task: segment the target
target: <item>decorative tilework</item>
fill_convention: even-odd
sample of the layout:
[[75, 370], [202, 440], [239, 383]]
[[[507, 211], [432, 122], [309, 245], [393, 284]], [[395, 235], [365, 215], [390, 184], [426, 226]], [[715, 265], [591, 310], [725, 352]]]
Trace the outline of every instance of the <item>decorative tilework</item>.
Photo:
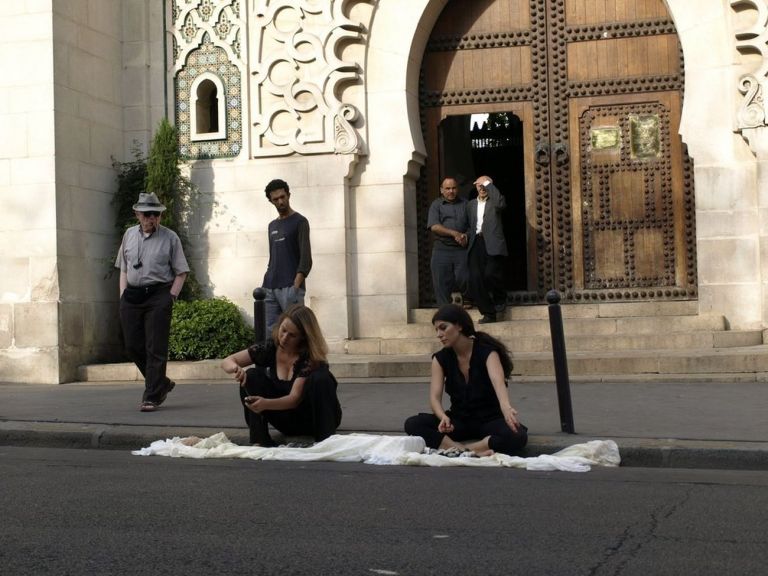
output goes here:
[[[228, 56], [224, 50], [207, 41], [198, 49], [190, 53], [187, 59], [187, 65], [176, 75], [176, 125], [179, 133], [180, 149], [182, 156], [189, 158], [229, 157], [238, 155], [242, 148], [242, 112], [241, 73], [237, 66], [228, 61]], [[190, 89], [196, 77], [207, 72], [214, 74], [220, 78], [227, 94], [218, 96], [226, 98], [225, 112], [226, 118], [218, 119], [226, 123], [226, 139], [206, 141], [191, 141], [191, 114], [195, 112], [190, 109], [191, 96]]]
[[[172, 41], [176, 126], [178, 130], [180, 151], [183, 157], [193, 159], [237, 156], [243, 148], [243, 100], [242, 87], [244, 82], [245, 64], [242, 60], [241, 41], [241, 29], [246, 28], [240, 18], [242, 0], [173, 0], [171, 10], [173, 18]], [[217, 97], [225, 99], [224, 118], [218, 118], [225, 126], [225, 138], [193, 141], [191, 132], [194, 97], [190, 92], [195, 80], [204, 74], [214, 74], [221, 82], [224, 92]]]

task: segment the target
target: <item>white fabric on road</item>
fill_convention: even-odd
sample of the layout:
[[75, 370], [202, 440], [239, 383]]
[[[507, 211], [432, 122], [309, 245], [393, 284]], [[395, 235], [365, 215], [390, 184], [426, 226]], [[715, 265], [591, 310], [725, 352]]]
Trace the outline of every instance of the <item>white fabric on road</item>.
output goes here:
[[135, 455], [198, 458], [247, 458], [257, 460], [361, 462], [369, 464], [387, 465], [511, 467], [530, 470], [547, 471], [556, 470], [576, 472], [589, 471], [592, 465], [617, 466], [621, 463], [618, 447], [613, 440], [596, 440], [573, 445], [554, 454], [527, 458], [497, 454], [485, 457], [448, 457], [433, 453], [426, 453], [423, 438], [411, 436], [389, 436], [366, 434], [334, 435], [321, 442], [306, 448], [242, 446], [233, 443], [221, 432], [190, 445], [188, 440], [177, 437], [153, 442], [150, 446], [131, 453]]

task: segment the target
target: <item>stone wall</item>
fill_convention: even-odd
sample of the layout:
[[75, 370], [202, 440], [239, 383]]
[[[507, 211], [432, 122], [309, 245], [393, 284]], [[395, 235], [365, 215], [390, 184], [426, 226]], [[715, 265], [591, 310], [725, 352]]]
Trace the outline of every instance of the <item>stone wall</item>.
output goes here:
[[3, 16], [0, 20], [0, 149], [0, 194], [3, 216], [0, 222], [0, 381], [56, 381], [58, 377], [58, 361], [59, 285], [57, 255], [54, 117], [54, 78], [52, 8], [49, 0], [45, 2], [11, 3], [3, 6]]

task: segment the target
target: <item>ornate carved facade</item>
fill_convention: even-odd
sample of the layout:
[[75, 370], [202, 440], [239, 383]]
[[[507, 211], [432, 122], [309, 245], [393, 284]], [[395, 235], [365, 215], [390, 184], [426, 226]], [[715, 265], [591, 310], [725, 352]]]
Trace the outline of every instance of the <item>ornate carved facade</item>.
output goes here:
[[768, 124], [768, 104], [766, 100], [766, 90], [768, 86], [768, 4], [763, 0], [731, 0], [730, 5], [735, 12], [744, 14], [748, 17], [750, 25], [737, 30], [735, 35], [737, 50], [743, 55], [757, 54], [760, 58], [750, 67], [751, 71], [743, 75], [739, 80], [739, 90], [744, 96], [737, 117], [737, 131], [765, 126]]
[[364, 23], [351, 20], [347, 15], [354, 2], [346, 0], [315, 1], [311, 0], [258, 0], [252, 13], [251, 86], [253, 157], [261, 157], [334, 152], [344, 154], [361, 152], [361, 140], [353, 125], [360, 116], [359, 108], [347, 99], [349, 88], [361, 81], [362, 65], [344, 57], [343, 53], [350, 44], [366, 41]]

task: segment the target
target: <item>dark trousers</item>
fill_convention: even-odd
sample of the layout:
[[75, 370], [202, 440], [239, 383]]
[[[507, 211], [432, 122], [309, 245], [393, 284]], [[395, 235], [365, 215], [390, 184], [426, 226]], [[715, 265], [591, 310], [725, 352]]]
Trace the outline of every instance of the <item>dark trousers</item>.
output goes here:
[[465, 249], [448, 250], [444, 249], [433, 249], [430, 264], [435, 297], [438, 307], [451, 302], [451, 292], [464, 292], [466, 288], [467, 274], [467, 254]]
[[[337, 382], [332, 373], [326, 368], [320, 368], [310, 373], [305, 382], [301, 402], [296, 408], [288, 410], [267, 410], [257, 414], [244, 406], [244, 416], [250, 431], [250, 442], [265, 446], [276, 445], [267, 431], [269, 424], [285, 435], [311, 436], [317, 441], [321, 441], [334, 434], [341, 421], [342, 411], [336, 394]], [[286, 391], [270, 378], [262, 367], [255, 367], [247, 371], [245, 386], [238, 386], [241, 402], [247, 396], [260, 396], [266, 398], [277, 398], [285, 395]]]
[[[468, 440], [479, 440], [489, 436], [489, 448], [493, 451], [510, 455], [520, 451], [527, 443], [527, 428], [520, 424], [516, 433], [507, 424], [503, 417], [484, 422], [468, 419], [457, 419], [451, 415], [451, 421], [455, 430], [447, 436], [457, 442]], [[435, 449], [439, 447], [445, 435], [438, 431], [439, 419], [433, 413], [420, 413], [407, 419], [404, 426], [405, 432], [409, 435], [422, 437], [428, 447]]]
[[496, 316], [496, 306], [506, 305], [506, 291], [504, 285], [504, 268], [507, 256], [488, 256], [483, 236], [477, 236], [468, 255], [469, 281], [469, 293], [482, 315]]
[[169, 284], [153, 292], [144, 302], [137, 304], [130, 303], [121, 297], [119, 310], [127, 354], [137, 367], [145, 379], [144, 401], [158, 401], [170, 382], [166, 375], [170, 331], [173, 303]]

